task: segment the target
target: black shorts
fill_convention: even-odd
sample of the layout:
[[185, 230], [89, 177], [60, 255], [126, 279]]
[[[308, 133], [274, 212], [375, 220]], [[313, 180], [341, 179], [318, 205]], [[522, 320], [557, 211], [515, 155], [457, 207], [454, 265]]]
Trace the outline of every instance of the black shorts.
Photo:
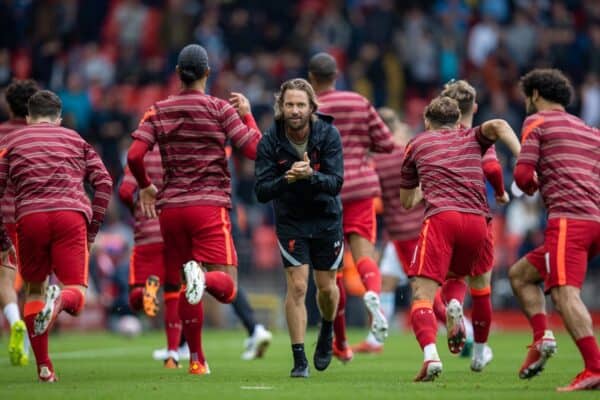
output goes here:
[[279, 236], [278, 241], [280, 252], [282, 256], [284, 267], [293, 267], [307, 264], [317, 270], [325, 271], [329, 270], [333, 271], [341, 268], [343, 264], [344, 245], [343, 232], [333, 233], [329, 236], [320, 238], [301, 238], [283, 237]]

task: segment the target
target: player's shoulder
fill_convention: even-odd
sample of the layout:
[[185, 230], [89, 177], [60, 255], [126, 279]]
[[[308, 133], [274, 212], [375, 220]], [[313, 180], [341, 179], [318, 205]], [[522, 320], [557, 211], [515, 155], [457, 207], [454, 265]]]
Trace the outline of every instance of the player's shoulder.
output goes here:
[[319, 99], [323, 99], [328, 101], [343, 102], [347, 102], [352, 104], [371, 105], [368, 99], [360, 94], [352, 91], [346, 90], [333, 90], [323, 94], [322, 96], [319, 96]]
[[424, 144], [426, 145], [431, 139], [432, 135], [432, 131], [422, 131], [411, 138], [405, 146], [404, 145], [403, 154], [406, 155], [420, 149]]

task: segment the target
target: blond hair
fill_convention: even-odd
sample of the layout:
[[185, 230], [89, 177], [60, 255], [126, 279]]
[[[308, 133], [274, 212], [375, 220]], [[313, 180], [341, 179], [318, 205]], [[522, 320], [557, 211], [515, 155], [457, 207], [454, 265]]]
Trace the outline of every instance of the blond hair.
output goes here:
[[312, 111], [312, 113], [316, 112], [318, 108], [317, 96], [313, 88], [307, 80], [299, 78], [286, 80], [280, 87], [280, 91], [275, 95], [274, 112], [274, 116], [275, 120], [279, 120], [283, 118], [283, 103], [285, 94], [287, 90], [298, 90], [303, 91], [307, 94]]
[[457, 101], [461, 114], [470, 114], [473, 110], [475, 104], [476, 94], [476, 89], [465, 80], [459, 80], [455, 81], [452, 81], [446, 84], [440, 95], [443, 96], [449, 97]]
[[461, 115], [458, 103], [456, 100], [446, 96], [440, 96], [433, 99], [425, 109], [424, 113], [424, 117], [434, 125], [439, 126], [451, 124], [453, 125], [457, 123]]

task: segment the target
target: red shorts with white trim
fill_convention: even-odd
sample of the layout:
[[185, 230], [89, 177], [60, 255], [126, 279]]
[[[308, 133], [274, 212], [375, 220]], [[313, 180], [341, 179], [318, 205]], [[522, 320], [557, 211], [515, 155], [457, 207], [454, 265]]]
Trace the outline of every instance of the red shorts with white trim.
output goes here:
[[414, 257], [415, 253], [415, 249], [418, 243], [419, 238], [414, 238], [414, 239], [398, 241], [399, 240], [394, 240], [393, 243], [399, 260], [405, 272], [407, 271]]
[[346, 237], [351, 234], [357, 234], [374, 244], [376, 240], [377, 224], [376, 226], [375, 198], [370, 198], [368, 199], [346, 202], [343, 203], [343, 232]]
[[408, 277], [425, 277], [436, 281], [441, 284], [446, 280], [448, 273], [461, 277], [472, 275], [487, 239], [487, 225], [485, 216], [473, 214], [449, 211], [436, 214], [424, 220], [423, 226], [415, 252], [414, 256], [407, 273]]
[[487, 225], [487, 232], [485, 244], [480, 253], [480, 256], [470, 276], [476, 276], [485, 274], [493, 269], [494, 259], [494, 239], [493, 230], [491, 222]]
[[168, 274], [165, 267], [164, 256], [164, 243], [152, 243], [150, 244], [136, 245], [133, 249], [130, 260], [129, 285], [143, 285], [149, 276], [153, 275], [157, 276], [160, 280], [161, 285], [168, 284], [178, 285], [181, 279], [179, 271], [175, 270]]
[[[526, 256], [527, 260], [534, 265], [544, 279], [545, 290], [548, 291], [554, 287], [567, 285], [581, 288], [585, 279], [588, 261], [600, 253], [600, 223], [594, 221], [578, 220], [566, 218], [553, 218], [548, 220], [545, 234], [545, 242], [543, 247], [536, 249]], [[539, 267], [544, 264], [544, 271]]]
[[87, 287], [88, 273], [87, 222], [83, 214], [76, 211], [52, 211], [31, 213], [20, 218], [17, 222], [18, 264], [21, 275], [25, 282], [42, 283], [53, 272], [61, 283], [65, 285], [81, 285]]
[[231, 233], [231, 224], [228, 210], [224, 207], [210, 206], [189, 206], [187, 207], [174, 207], [164, 208], [160, 214], [160, 223], [165, 249], [165, 264], [168, 274], [173, 270], [180, 271], [183, 264], [191, 260], [207, 264], [218, 265], [237, 266], [237, 255]]
[[542, 278], [545, 279], [549, 271], [546, 268], [547, 263], [546, 260], [546, 252], [545, 247], [546, 246], [542, 245], [526, 254], [525, 257], [528, 262], [534, 266]]

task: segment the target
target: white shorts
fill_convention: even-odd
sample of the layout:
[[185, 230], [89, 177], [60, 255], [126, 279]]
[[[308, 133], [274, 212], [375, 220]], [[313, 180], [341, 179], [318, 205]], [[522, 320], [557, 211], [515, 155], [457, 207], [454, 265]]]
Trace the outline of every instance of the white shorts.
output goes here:
[[380, 272], [382, 276], [391, 276], [396, 278], [399, 280], [398, 285], [406, 284], [408, 281], [407, 275], [405, 273], [398, 256], [393, 242], [389, 241], [385, 246], [380, 262]]

